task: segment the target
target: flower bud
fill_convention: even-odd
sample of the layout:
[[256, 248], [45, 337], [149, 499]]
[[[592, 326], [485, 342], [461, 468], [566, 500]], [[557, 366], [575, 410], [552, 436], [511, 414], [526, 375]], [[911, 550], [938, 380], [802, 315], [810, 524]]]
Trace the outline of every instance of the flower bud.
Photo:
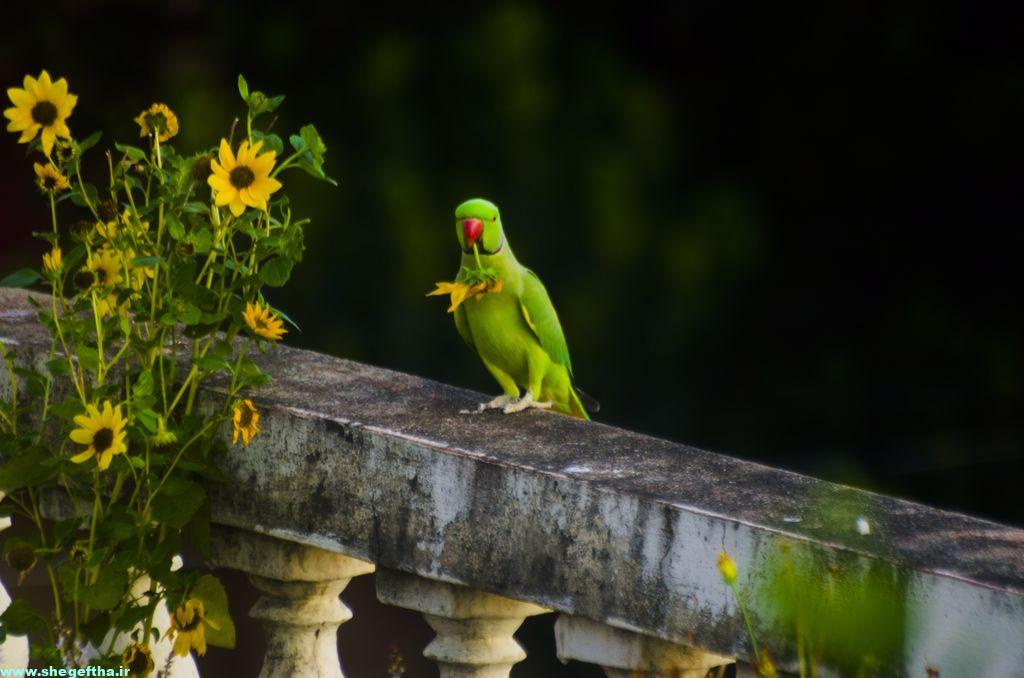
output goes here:
[[737, 576], [737, 568], [735, 563], [729, 555], [724, 550], [719, 553], [717, 564], [724, 581], [731, 586], [735, 585]]

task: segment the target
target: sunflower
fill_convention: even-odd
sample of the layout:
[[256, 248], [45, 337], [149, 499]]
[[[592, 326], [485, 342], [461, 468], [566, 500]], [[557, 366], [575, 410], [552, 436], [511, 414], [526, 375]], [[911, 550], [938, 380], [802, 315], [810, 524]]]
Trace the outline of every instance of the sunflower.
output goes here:
[[215, 203], [219, 206], [227, 205], [235, 217], [241, 216], [247, 206], [266, 211], [270, 195], [281, 188], [282, 184], [270, 176], [276, 157], [276, 151], [270, 151], [261, 155], [256, 155], [264, 143], [260, 140], [250, 147], [248, 141], [243, 141], [239, 147], [237, 157], [233, 155], [227, 140], [222, 139], [219, 151], [219, 163], [216, 158], [210, 162], [212, 173], [206, 181], [215, 193]]
[[253, 333], [265, 339], [278, 342], [287, 331], [283, 328], [283, 324], [279, 317], [267, 306], [258, 302], [254, 304], [250, 302], [243, 313], [243, 318]]
[[118, 253], [111, 249], [106, 247], [91, 254], [88, 265], [95, 277], [95, 283], [97, 287], [111, 287], [120, 284], [123, 279], [121, 273], [122, 262]]
[[176, 655], [184, 657], [188, 655], [190, 649], [195, 649], [200, 656], [205, 655], [206, 649], [205, 629], [207, 625], [214, 629], [219, 629], [218, 625], [205, 617], [205, 608], [203, 602], [197, 598], [190, 598], [185, 604], [176, 608], [171, 618], [171, 626], [168, 630], [166, 635], [174, 638], [173, 650]]
[[81, 272], [82, 280], [80, 284], [76, 276], [75, 284], [87, 291], [91, 289], [102, 290], [111, 290], [105, 294], [100, 294], [96, 301], [96, 310], [101, 316], [112, 315], [116, 313], [123, 313], [128, 307], [127, 299], [118, 302], [118, 292], [111, 288], [121, 285], [124, 281], [121, 268], [121, 255], [107, 246], [92, 253], [89, 257], [89, 263]]
[[464, 301], [471, 297], [478, 301], [487, 293], [500, 293], [503, 288], [503, 280], [496, 280], [490, 283], [480, 282], [471, 285], [461, 282], [437, 282], [434, 290], [428, 292], [426, 296], [450, 295], [451, 304], [447, 311], [452, 314]]
[[154, 133], [158, 134], [159, 142], [165, 142], [177, 135], [179, 129], [178, 120], [175, 114], [169, 107], [162, 103], [154, 103], [146, 110], [141, 112], [134, 120], [140, 127], [140, 137], [147, 137]]
[[33, 163], [33, 168], [37, 177], [37, 184], [41, 190], [47, 193], [52, 193], [69, 188], [68, 178], [63, 175], [53, 166], [49, 164], [44, 165], [39, 163]]
[[260, 415], [258, 410], [249, 399], [244, 399], [237, 402], [234, 408], [233, 421], [234, 430], [232, 444], [236, 444], [240, 434], [242, 437], [243, 443], [247, 448], [252, 438], [253, 439], [259, 432], [258, 424]]
[[77, 102], [77, 96], [69, 93], [67, 81], [62, 78], [53, 83], [47, 71], [43, 70], [37, 80], [26, 74], [23, 82], [24, 88], [8, 88], [7, 93], [14, 107], [4, 110], [4, 116], [10, 120], [7, 127], [8, 131], [22, 133], [18, 143], [29, 143], [41, 132], [42, 149], [46, 155], [50, 156], [56, 137], [71, 138], [66, 122]]
[[[105, 247], [90, 254], [86, 271], [93, 277], [89, 287], [101, 289], [106, 288], [112, 288], [119, 285], [123, 282], [122, 269], [122, 261], [120, 255], [112, 249]], [[97, 310], [101, 316], [111, 315], [122, 310], [126, 304], [118, 302], [118, 296], [115, 291], [111, 291], [105, 296], [101, 296], [97, 302]]]
[[126, 422], [122, 415], [120, 405], [112, 406], [110, 401], [104, 401], [102, 410], [91, 404], [86, 406], [86, 414], [74, 416], [74, 421], [79, 427], [71, 432], [69, 437], [73, 442], [88, 446], [86, 450], [72, 457], [72, 463], [82, 463], [98, 454], [98, 468], [102, 471], [108, 468], [114, 455], [127, 452], [125, 441], [125, 430]]
[[127, 674], [128, 678], [145, 678], [153, 672], [155, 666], [152, 654], [147, 645], [137, 643], [128, 647], [121, 656], [121, 663], [123, 667], [127, 669]]
[[15, 539], [5, 544], [5, 552], [4, 556], [8, 565], [19, 573], [18, 586], [22, 583], [27, 574], [32, 570], [38, 561], [35, 549], [29, 542], [22, 539]]
[[60, 247], [54, 246], [50, 252], [43, 254], [43, 267], [45, 273], [52, 274], [56, 274], [60, 269], [62, 265], [62, 252]]
[[84, 541], [79, 541], [72, 546], [69, 552], [69, 559], [72, 564], [77, 567], [81, 567], [87, 563], [89, 558], [89, 554], [88, 543]]

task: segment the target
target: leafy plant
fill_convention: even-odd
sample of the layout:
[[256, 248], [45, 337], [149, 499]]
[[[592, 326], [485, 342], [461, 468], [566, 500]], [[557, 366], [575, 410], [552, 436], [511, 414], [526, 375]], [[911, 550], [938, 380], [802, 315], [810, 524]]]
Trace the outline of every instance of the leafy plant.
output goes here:
[[[170, 606], [175, 654], [204, 653], [207, 644], [233, 647], [234, 632], [223, 587], [212, 574], [171, 566], [186, 544], [205, 556], [209, 554], [209, 488], [223, 479], [214, 459], [230, 444], [223, 430], [229, 421], [245, 446], [259, 433], [259, 410], [243, 393], [268, 381], [249, 353], [282, 339], [286, 317], [267, 303], [261, 289], [285, 285], [303, 252], [303, 229], [308, 220], [296, 218], [279, 178], [286, 169], [298, 169], [334, 185], [323, 169], [326, 147], [313, 125], [306, 125], [288, 139], [293, 151], [282, 159], [283, 140], [261, 124], [285, 99], [251, 90], [241, 75], [237, 87], [245, 103], [245, 128], [236, 140], [236, 124], [217, 146], [182, 155], [168, 143], [179, 131], [178, 118], [166, 104], [154, 104], [136, 117], [144, 147], [118, 143], [106, 153], [105, 185], [101, 188], [83, 179], [82, 156], [100, 141], [99, 133], [78, 141], [66, 124], [77, 102], [64, 79], [53, 81], [46, 72], [8, 91], [14, 106], [5, 111], [9, 126], [42, 160], [33, 164], [39, 190], [48, 200], [52, 229], [34, 235], [49, 245], [40, 270], [21, 270], [0, 281], [4, 287], [25, 287], [42, 281], [51, 295], [29, 297], [52, 340], [46, 360], [33, 366], [0, 342], [6, 397], [0, 400], [0, 490], [6, 494], [0, 513], [33, 526], [30, 537], [5, 540], [4, 559], [24, 575], [35, 567], [44, 570], [52, 591], [52, 608], [39, 611], [17, 597], [0, 619], [0, 634], [31, 634], [35, 659], [70, 666], [130, 666], [142, 676], [153, 668], [149, 646], [159, 638], [152, 621], [159, 604]], [[73, 203], [82, 216], [67, 226], [58, 222], [58, 205]], [[48, 521], [43, 506], [61, 497], [67, 514]], [[221, 388], [199, 400], [201, 386], [214, 378]]]

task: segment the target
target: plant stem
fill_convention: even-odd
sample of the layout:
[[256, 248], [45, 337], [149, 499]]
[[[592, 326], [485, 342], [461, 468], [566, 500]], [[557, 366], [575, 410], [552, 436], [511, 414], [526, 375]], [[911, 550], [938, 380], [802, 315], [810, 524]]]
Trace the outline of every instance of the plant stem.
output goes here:
[[744, 619], [752, 645], [755, 660], [760, 667], [761, 657], [757, 642], [749, 618], [747, 611], [735, 583], [730, 583]]

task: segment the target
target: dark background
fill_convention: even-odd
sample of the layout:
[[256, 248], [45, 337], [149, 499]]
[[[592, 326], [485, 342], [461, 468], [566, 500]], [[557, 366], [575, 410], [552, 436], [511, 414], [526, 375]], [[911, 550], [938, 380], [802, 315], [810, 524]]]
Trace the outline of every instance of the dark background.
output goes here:
[[[138, 135], [131, 118], [153, 100], [168, 102], [182, 122], [175, 146], [186, 153], [215, 144], [241, 110], [233, 85], [238, 71], [264, 92], [288, 94], [276, 129], [289, 132], [312, 120], [329, 145], [327, 171], [341, 182], [336, 190], [294, 173], [284, 175], [288, 192], [309, 217], [308, 252], [289, 287], [268, 295], [303, 327], [288, 342], [493, 393], [498, 388], [458, 338], [442, 301], [422, 297], [436, 280], [450, 279], [459, 264], [451, 211], [465, 197], [486, 196], [498, 204], [517, 256], [544, 279], [563, 321], [580, 384], [604, 404], [599, 420], [815, 475], [1022, 525], [1022, 313], [1013, 281], [1019, 278], [1024, 100], [1023, 17], [980, 3], [906, 2], [875, 9], [838, 3], [632, 2], [609, 8], [523, 0], [490, 5], [242, 2], [55, 2], [19, 10], [6, 6], [0, 36], [0, 81], [11, 86], [44, 67], [67, 78], [80, 101], [69, 124], [79, 137], [103, 128], [104, 144]], [[28, 234], [48, 226], [48, 208], [33, 190], [31, 168], [13, 134], [0, 142], [0, 272], [38, 263], [43, 247]], [[352, 676], [381, 675], [388, 635], [395, 634], [414, 676], [422, 673], [415, 659], [430, 633], [413, 614], [394, 622], [359, 610], [340, 635], [374, 656]], [[347, 596], [372, 609], [372, 582], [364, 577]], [[531, 660], [517, 675], [545, 675], [554, 669]], [[233, 656], [212, 649], [206, 663]]]

